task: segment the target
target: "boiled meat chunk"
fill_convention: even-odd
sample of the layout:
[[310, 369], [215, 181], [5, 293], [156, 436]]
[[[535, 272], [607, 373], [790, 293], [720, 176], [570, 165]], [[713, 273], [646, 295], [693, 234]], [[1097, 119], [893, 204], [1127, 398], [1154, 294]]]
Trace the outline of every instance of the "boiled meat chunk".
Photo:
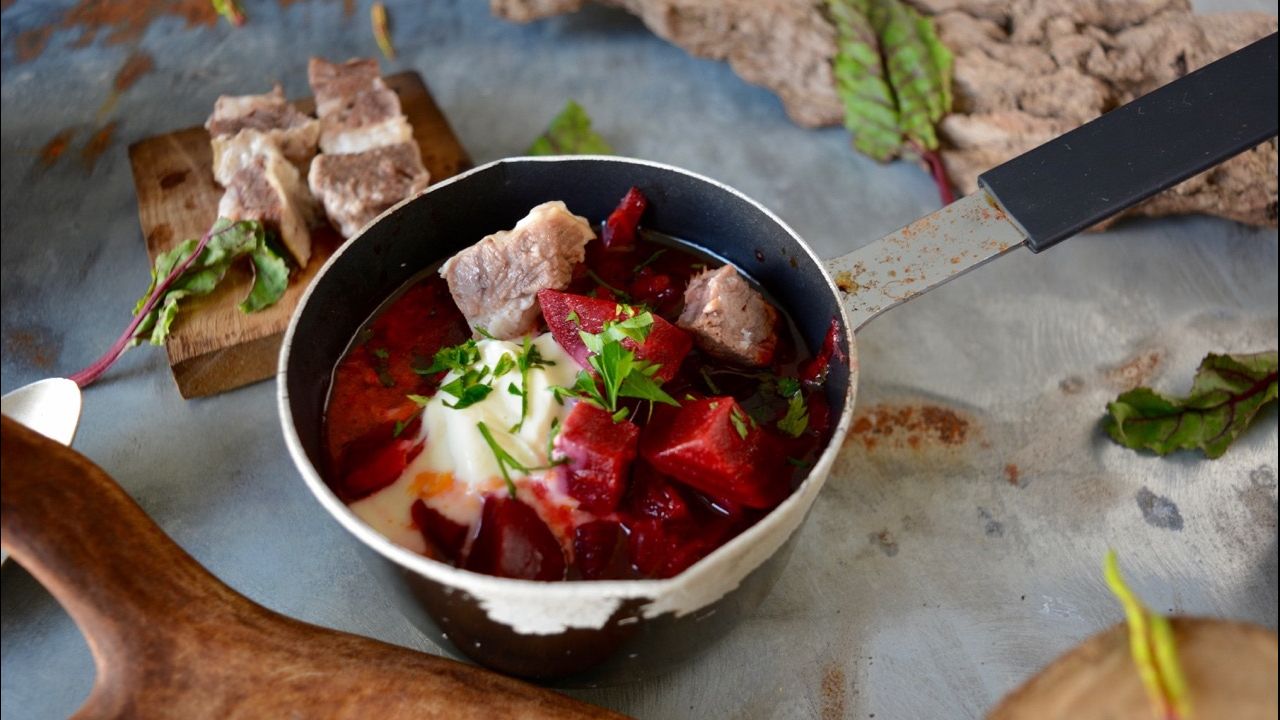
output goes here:
[[294, 166], [288, 162], [278, 150], [267, 148], [262, 153], [249, 157], [230, 177], [218, 208], [218, 216], [238, 220], [258, 220], [278, 232], [281, 240], [300, 267], [305, 267], [311, 255], [311, 238], [309, 230], [311, 215], [311, 199]]
[[313, 161], [308, 177], [310, 190], [322, 204], [327, 215], [345, 237], [350, 237], [388, 208], [403, 199], [417, 194], [427, 187], [429, 175], [422, 162], [418, 146], [413, 143], [402, 143], [353, 154], [321, 154]]
[[317, 113], [320, 119], [320, 146], [324, 153], [358, 153], [374, 148], [412, 141], [412, 130], [403, 114], [398, 96], [382, 80], [377, 60], [355, 59], [342, 64], [332, 63], [320, 58], [311, 58], [308, 68], [309, 80], [315, 94]]
[[539, 313], [536, 295], [542, 289], [563, 289], [570, 283], [574, 266], [584, 260], [586, 243], [595, 235], [586, 219], [571, 213], [562, 201], [551, 201], [536, 207], [511, 230], [494, 233], [449, 259], [439, 270], [447, 282], [455, 302], [473, 329], [480, 328], [500, 339], [516, 339], [535, 330]]
[[765, 366], [771, 361], [777, 344], [777, 312], [768, 301], [743, 278], [731, 264], [713, 270], [708, 269], [691, 278], [685, 292], [685, 306], [676, 324], [692, 334], [698, 347], [715, 357], [747, 366]]
[[[285, 99], [280, 86], [276, 85], [271, 92], [259, 95], [221, 96], [215, 102], [214, 110], [205, 125], [211, 137], [215, 169], [224, 164], [224, 154], [237, 149], [231, 143], [240, 142], [273, 143], [289, 161], [302, 168], [315, 155], [321, 123], [299, 111]], [[225, 186], [227, 181], [219, 177], [219, 182]]]

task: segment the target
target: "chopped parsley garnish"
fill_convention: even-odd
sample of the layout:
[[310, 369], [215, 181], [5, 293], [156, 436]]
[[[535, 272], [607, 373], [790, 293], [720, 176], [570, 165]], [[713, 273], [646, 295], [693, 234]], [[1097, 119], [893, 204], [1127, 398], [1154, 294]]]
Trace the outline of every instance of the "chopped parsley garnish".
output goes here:
[[516, 359], [509, 353], [504, 353], [495, 366], [493, 370], [493, 376], [495, 379], [504, 375], [516, 367]]
[[429, 398], [426, 396], [415, 394], [407, 394], [406, 397], [416, 403], [420, 407], [425, 407], [429, 401]]
[[480, 360], [480, 353], [475, 340], [468, 340], [458, 345], [443, 348], [434, 355], [432, 363], [425, 368], [415, 368], [415, 372], [421, 375], [429, 375], [439, 372], [452, 370], [462, 372]]
[[553, 457], [555, 441], [560, 431], [560, 422], [558, 417], [553, 417], [550, 427], [547, 444], [547, 455], [548, 461], [554, 464]]
[[655, 262], [658, 258], [666, 252], [666, 248], [661, 248], [657, 250], [645, 260], [633, 267], [633, 273], [639, 273], [641, 270]]
[[570, 322], [576, 325], [580, 325], [581, 323], [579, 313], [575, 310], [571, 310], [566, 316], [566, 322]]
[[618, 408], [618, 398], [625, 397], [679, 406], [678, 402], [663, 390], [654, 376], [661, 366], [638, 358], [634, 352], [623, 345], [623, 340], [630, 339], [638, 345], [644, 342], [652, 328], [653, 316], [648, 312], [638, 312], [633, 308], [620, 305], [618, 315], [628, 315], [625, 320], [606, 321], [600, 333], [590, 333], [580, 330], [579, 335], [591, 354], [587, 360], [596, 375], [586, 370], [580, 371], [572, 388], [558, 387], [552, 388], [558, 397], [580, 397], [612, 413], [616, 423], [629, 415], [627, 408]]
[[531, 470], [513, 457], [497, 443], [484, 421], [480, 421], [476, 424], [478, 430], [494, 455], [510, 496], [513, 500], [517, 495], [517, 489], [510, 475], [508, 468], [528, 474]]
[[385, 348], [377, 348], [372, 351], [372, 353], [376, 358], [384, 360], [389, 358], [389, 351]]
[[797, 392], [789, 398], [786, 415], [776, 423], [779, 430], [794, 438], [804, 433], [808, 426], [809, 416], [803, 396]]
[[704, 381], [707, 387], [713, 394], [718, 395], [722, 394], [719, 388], [712, 378], [706, 367], [701, 367], [699, 370], [700, 374]]
[[529, 370], [536, 368], [554, 366], [556, 362], [545, 359], [541, 354], [538, 346], [534, 344], [528, 336], [524, 340], [521, 355], [514, 360], [520, 371], [521, 377], [521, 384], [518, 389], [512, 384], [508, 386], [508, 393], [521, 396], [521, 413], [519, 421], [511, 427], [510, 432], [514, 433], [520, 431], [527, 416], [528, 410], [528, 392]]
[[485, 382], [492, 370], [486, 366], [482, 366], [478, 369], [471, 368], [465, 370], [452, 381], [441, 386], [440, 391], [453, 395], [457, 399], [454, 404], [444, 403], [447, 408], [458, 409], [468, 407], [485, 399], [494, 388]]
[[746, 416], [735, 406], [730, 413], [730, 421], [741, 439], [746, 440], [749, 431], [748, 424], [751, 420]]
[[608, 290], [625, 302], [630, 302], [630, 294], [612, 285], [607, 282], [593, 270], [587, 269], [587, 275], [599, 285]]

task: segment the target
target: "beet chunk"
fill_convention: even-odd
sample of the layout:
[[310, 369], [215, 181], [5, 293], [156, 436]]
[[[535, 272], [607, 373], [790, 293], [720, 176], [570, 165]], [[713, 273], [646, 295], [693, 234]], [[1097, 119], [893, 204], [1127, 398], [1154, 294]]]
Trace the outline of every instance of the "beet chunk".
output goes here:
[[647, 200], [638, 188], [631, 187], [613, 212], [607, 217], [601, 241], [605, 247], [612, 249], [630, 249], [635, 245], [638, 223], [647, 207]]
[[423, 449], [424, 443], [416, 439], [422, 422], [419, 415], [396, 434], [394, 424], [389, 423], [376, 427], [364, 436], [348, 444], [342, 453], [339, 463], [339, 475], [341, 486], [341, 493], [348, 502], [365, 497], [390, 485], [396, 481], [407, 466]]
[[429, 546], [438, 549], [447, 561], [456, 563], [466, 540], [468, 528], [449, 519], [434, 509], [427, 506], [424, 501], [419, 499], [411, 505], [411, 517]]
[[583, 578], [588, 580], [603, 579], [618, 579], [626, 576], [625, 567], [626, 559], [623, 530], [619, 523], [606, 520], [598, 520], [579, 525], [574, 532], [574, 564]]
[[634, 567], [643, 575], [654, 578], [668, 578], [680, 573], [713, 551], [726, 541], [733, 532], [726, 521], [709, 520], [695, 521], [665, 521], [647, 518], [632, 523], [630, 527], [629, 549]]
[[642, 460], [637, 466], [633, 474], [627, 506], [634, 515], [662, 520], [682, 520], [690, 517], [690, 509], [687, 501], [678, 488], [664, 476]]
[[547, 581], [563, 580], [565, 576], [566, 563], [563, 551], [550, 529], [530, 506], [504, 495], [491, 495], [485, 498], [480, 529], [466, 560], [465, 569], [499, 577]]
[[628, 473], [632, 462], [636, 456], [640, 429], [629, 421], [614, 422], [610, 413], [586, 401], [578, 401], [570, 412], [555, 442], [555, 448], [559, 456], [566, 458], [568, 462], [560, 467], [566, 478], [568, 494], [579, 501], [582, 508], [596, 515], [606, 515], [616, 510], [625, 492]]
[[774, 438], [753, 423], [732, 397], [722, 396], [688, 402], [679, 409], [660, 408], [640, 439], [640, 455], [657, 470], [711, 497], [752, 508], [769, 509], [782, 501], [790, 491], [788, 476], [783, 467], [784, 457]]
[[[556, 340], [582, 367], [587, 368], [590, 353], [578, 332], [600, 333], [606, 321], [623, 319], [619, 304], [611, 301], [547, 289], [538, 292], [538, 300], [549, 328]], [[661, 365], [654, 377], [662, 381], [668, 381], [676, 374], [682, 361], [692, 347], [692, 338], [682, 330], [655, 314], [650, 332], [643, 345], [638, 346], [630, 339], [624, 339], [622, 345], [635, 352], [637, 358]]]

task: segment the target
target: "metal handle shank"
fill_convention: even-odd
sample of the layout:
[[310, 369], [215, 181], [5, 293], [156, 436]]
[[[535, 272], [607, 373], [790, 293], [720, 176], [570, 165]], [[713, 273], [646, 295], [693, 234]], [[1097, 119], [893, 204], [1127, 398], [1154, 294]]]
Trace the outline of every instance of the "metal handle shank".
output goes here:
[[979, 184], [991, 194], [1027, 236], [1027, 245], [1037, 253], [1179, 182], [1277, 135], [1277, 34], [1271, 35], [1135, 100], [979, 176]]

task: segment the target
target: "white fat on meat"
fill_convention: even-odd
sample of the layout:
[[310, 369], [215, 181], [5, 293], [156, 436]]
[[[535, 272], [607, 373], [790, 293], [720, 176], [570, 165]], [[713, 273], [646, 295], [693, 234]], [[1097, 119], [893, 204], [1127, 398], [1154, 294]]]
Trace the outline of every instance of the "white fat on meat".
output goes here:
[[311, 238], [309, 228], [312, 212], [312, 200], [295, 167], [274, 147], [266, 146], [258, 153], [247, 156], [225, 183], [227, 189], [219, 203], [218, 216], [238, 220], [258, 220], [277, 232], [282, 242], [300, 267], [305, 267], [311, 255]]
[[499, 339], [515, 339], [535, 331], [540, 310], [535, 293], [546, 288], [562, 290], [570, 283], [574, 266], [584, 260], [586, 243], [596, 236], [587, 220], [570, 212], [562, 201], [551, 201], [535, 207], [509, 231], [505, 230], [490, 235], [446, 261], [440, 272], [447, 282], [455, 302], [473, 329], [479, 328]]
[[706, 270], [691, 278], [684, 294], [685, 306], [677, 321], [678, 326], [690, 332], [699, 348], [719, 359], [754, 367], [766, 365], [771, 361], [777, 342], [777, 312], [768, 301], [743, 278], [731, 264]]
[[382, 80], [377, 60], [358, 59], [339, 64], [312, 57], [308, 67], [309, 80], [315, 94], [318, 115], [320, 119], [319, 145], [324, 153], [333, 154], [358, 153], [379, 147], [412, 142], [412, 130], [403, 114], [399, 98]]
[[[320, 133], [320, 122], [300, 112], [284, 98], [281, 88], [278, 84], [271, 92], [257, 95], [221, 96], [215, 101], [214, 111], [204, 124], [211, 137], [215, 169], [224, 163], [224, 154], [235, 151], [234, 143], [244, 137], [253, 137], [274, 143], [291, 163], [304, 168], [315, 154]], [[219, 182], [225, 185], [226, 181], [220, 178]]]

